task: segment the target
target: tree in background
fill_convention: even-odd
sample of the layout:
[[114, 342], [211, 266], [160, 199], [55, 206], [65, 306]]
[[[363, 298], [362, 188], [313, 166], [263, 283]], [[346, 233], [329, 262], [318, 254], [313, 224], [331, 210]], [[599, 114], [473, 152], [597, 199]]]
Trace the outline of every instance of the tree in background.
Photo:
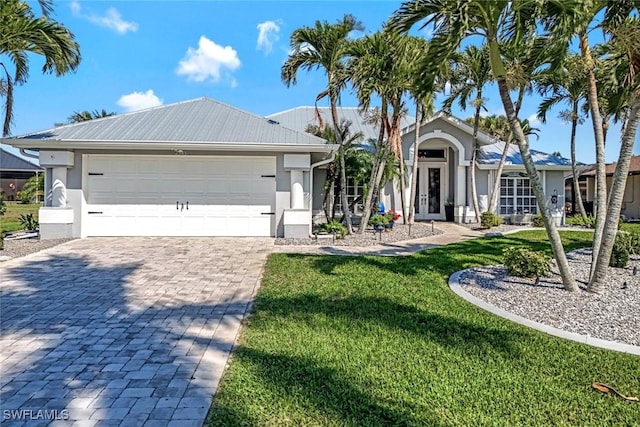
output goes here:
[[91, 111], [87, 110], [75, 112], [70, 116], [68, 118], [68, 123], [78, 123], [93, 120], [95, 119], [109, 117], [117, 114], [114, 112], [108, 112], [104, 109], [100, 110], [96, 110]]

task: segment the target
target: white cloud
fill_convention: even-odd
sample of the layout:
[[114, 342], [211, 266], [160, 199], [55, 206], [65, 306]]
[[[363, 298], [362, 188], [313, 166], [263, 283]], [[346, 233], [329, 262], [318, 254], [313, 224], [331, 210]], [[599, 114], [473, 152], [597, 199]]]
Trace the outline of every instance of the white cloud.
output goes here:
[[135, 32], [138, 28], [138, 24], [135, 22], [123, 20], [119, 11], [114, 8], [109, 8], [104, 15], [88, 14], [82, 12], [82, 7], [78, 0], [72, 0], [70, 6], [73, 16], [85, 19], [97, 25], [113, 30], [119, 34], [125, 34], [128, 32]]
[[263, 50], [266, 54], [270, 54], [273, 48], [273, 46], [279, 39], [279, 34], [280, 28], [278, 24], [274, 21], [266, 21], [257, 25], [257, 29], [259, 30], [256, 49], [259, 50]]
[[145, 92], [133, 92], [129, 94], [121, 96], [117, 102], [117, 104], [128, 112], [158, 106], [163, 104], [163, 101], [155, 95], [153, 90], [151, 88]]
[[541, 124], [541, 120], [538, 118], [536, 113], [533, 113], [527, 118], [531, 127], [537, 126]]
[[203, 82], [209, 79], [215, 82], [220, 81], [224, 72], [231, 72], [239, 68], [241, 64], [236, 50], [230, 46], [221, 46], [204, 36], [200, 36], [198, 48], [189, 47], [185, 55], [184, 59], [180, 61], [176, 73], [179, 75], [186, 75], [188, 79], [197, 82]]

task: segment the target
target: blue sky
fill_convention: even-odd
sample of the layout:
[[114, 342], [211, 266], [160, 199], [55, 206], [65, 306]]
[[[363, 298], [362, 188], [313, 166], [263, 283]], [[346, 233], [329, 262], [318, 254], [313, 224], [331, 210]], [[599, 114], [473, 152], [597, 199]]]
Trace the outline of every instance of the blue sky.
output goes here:
[[[77, 72], [58, 78], [40, 73], [41, 58], [31, 57], [29, 81], [15, 91], [15, 118], [12, 134], [17, 135], [53, 127], [54, 123], [65, 122], [74, 111], [102, 109], [119, 113], [206, 96], [259, 115], [265, 115], [302, 105], [313, 105], [316, 95], [324, 88], [325, 78], [321, 72], [299, 72], [297, 85], [288, 88], [280, 81], [280, 68], [287, 57], [291, 32], [298, 27], [312, 25], [316, 19], [333, 22], [350, 12], [366, 26], [365, 33], [375, 32], [402, 3], [398, 1], [73, 1], [55, 1], [55, 17], [74, 33], [81, 47], [82, 61]], [[531, 139], [532, 148], [548, 152], [558, 151], [568, 158], [570, 126], [557, 118], [558, 109], [549, 116], [546, 124], [535, 123], [541, 131], [539, 140]], [[595, 160], [590, 120], [578, 130], [578, 160], [588, 164]], [[615, 161], [618, 155], [620, 134], [619, 125], [613, 125], [608, 138], [606, 161]], [[489, 114], [501, 114], [502, 108], [497, 91], [494, 87], [487, 95]], [[533, 117], [539, 103], [539, 97], [528, 97], [522, 109], [522, 118]], [[358, 106], [349, 89], [342, 97], [342, 106]], [[472, 115], [469, 111], [453, 110], [461, 118]], [[636, 143], [634, 154], [640, 154], [640, 144]], [[30, 2], [36, 10], [36, 2]]]

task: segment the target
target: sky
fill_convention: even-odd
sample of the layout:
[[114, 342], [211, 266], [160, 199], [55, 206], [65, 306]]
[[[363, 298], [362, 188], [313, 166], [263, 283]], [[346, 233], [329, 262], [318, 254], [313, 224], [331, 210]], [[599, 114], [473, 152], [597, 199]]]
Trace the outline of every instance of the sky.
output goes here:
[[[354, 37], [377, 31], [402, 2], [396, 1], [148, 1], [56, 0], [53, 17], [73, 32], [80, 46], [82, 61], [77, 71], [61, 77], [41, 74], [42, 59], [31, 55], [29, 81], [15, 90], [13, 136], [48, 129], [67, 120], [74, 112], [103, 109], [117, 114], [202, 97], [209, 97], [255, 114], [263, 116], [300, 106], [313, 105], [317, 94], [325, 88], [326, 79], [322, 71], [299, 71], [296, 85], [287, 88], [280, 79], [280, 70], [289, 53], [289, 36], [296, 28], [313, 25], [316, 20], [335, 22], [346, 13], [352, 14], [365, 25], [365, 30]], [[531, 148], [545, 152], [558, 152], [569, 158], [570, 125], [558, 119], [559, 108], [551, 112], [544, 125], [534, 116], [541, 98], [530, 95], [523, 105], [520, 118], [528, 118], [540, 131], [540, 139], [531, 138]], [[591, 122], [587, 120], [578, 130], [577, 159], [585, 163], [594, 163], [595, 155]], [[620, 125], [613, 125], [609, 133], [606, 151], [607, 163], [617, 160], [620, 144]], [[497, 89], [494, 85], [487, 91], [487, 114], [504, 114]], [[342, 106], [357, 106], [357, 99], [348, 88], [341, 97]], [[470, 117], [474, 112], [454, 108], [453, 113], [460, 118]], [[415, 28], [411, 33], [428, 37], [428, 33]], [[636, 139], [634, 154], [640, 154], [640, 145]], [[35, 11], [39, 12], [37, 2], [29, 1]]]

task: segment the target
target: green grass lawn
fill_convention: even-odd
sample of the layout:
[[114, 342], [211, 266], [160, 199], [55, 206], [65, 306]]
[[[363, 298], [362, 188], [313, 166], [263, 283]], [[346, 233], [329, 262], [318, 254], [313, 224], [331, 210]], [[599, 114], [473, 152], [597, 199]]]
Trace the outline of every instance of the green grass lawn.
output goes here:
[[621, 223], [620, 225], [620, 229], [627, 231], [634, 231], [640, 233], [640, 223]]
[[24, 204], [17, 202], [5, 202], [7, 210], [4, 216], [0, 216], [0, 232], [10, 232], [24, 229], [23, 228], [18, 220], [21, 214], [33, 213], [36, 218], [38, 217], [38, 210], [41, 205], [39, 204]]
[[[506, 236], [468, 241], [405, 257], [310, 256], [277, 254], [270, 256], [254, 309], [213, 404], [208, 421], [209, 426], [301, 426], [374, 426], [385, 425], [486, 426], [639, 425], [640, 406], [591, 390], [592, 382], [605, 382], [627, 395], [640, 396], [640, 359], [547, 336], [482, 311], [454, 295], [447, 286], [447, 277], [455, 271], [476, 265], [501, 263], [502, 248], [521, 244], [550, 252], [545, 232], [531, 231]], [[562, 232], [567, 250], [588, 246], [591, 232]]]

